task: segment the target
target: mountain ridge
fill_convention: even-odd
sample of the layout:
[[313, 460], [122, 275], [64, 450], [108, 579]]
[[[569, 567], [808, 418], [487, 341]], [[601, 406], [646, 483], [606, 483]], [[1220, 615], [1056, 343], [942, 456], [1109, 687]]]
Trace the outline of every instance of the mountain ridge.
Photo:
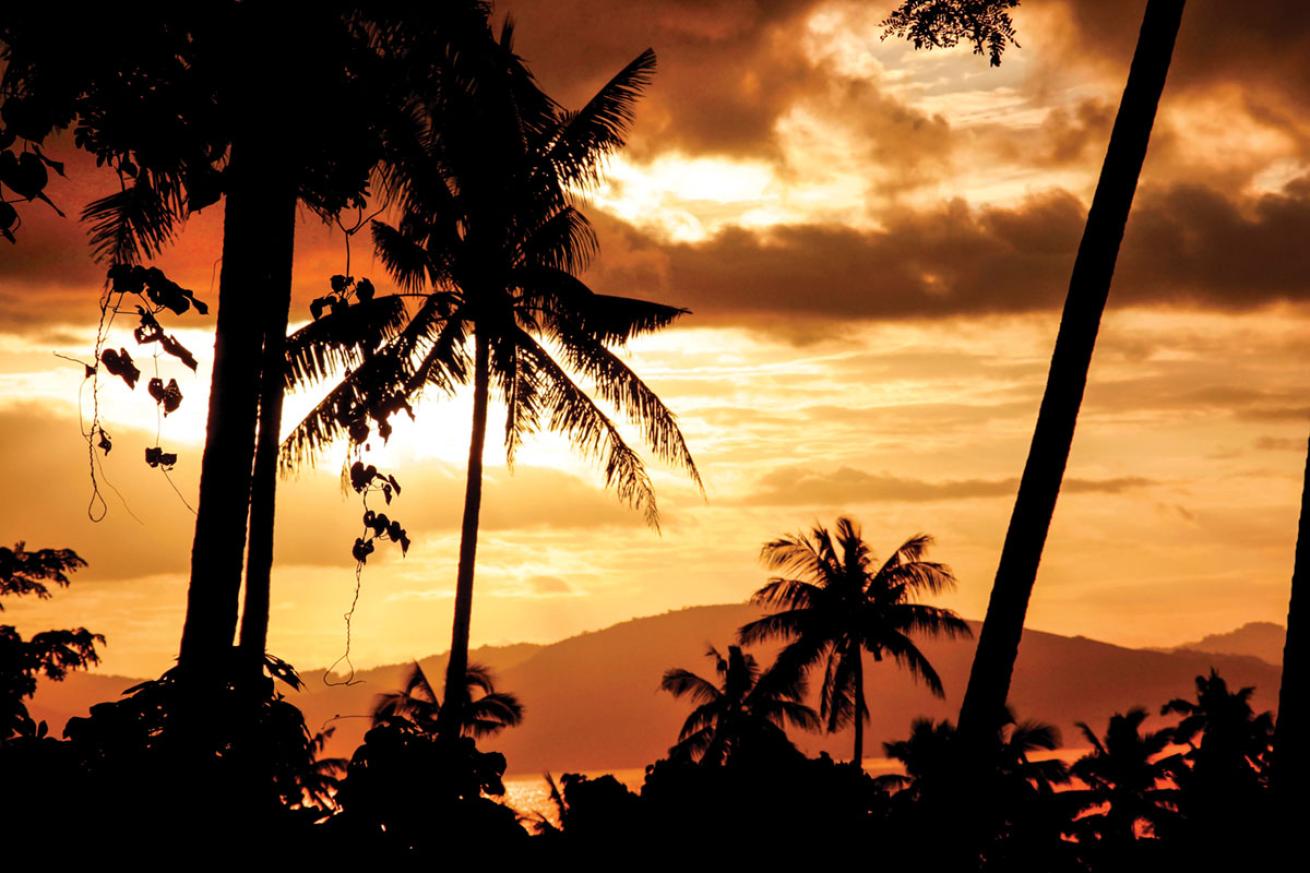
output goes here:
[[[750, 603], [691, 607], [633, 619], [551, 643], [480, 647], [471, 653], [471, 660], [492, 668], [498, 689], [518, 694], [527, 711], [523, 725], [483, 742], [486, 747], [506, 753], [512, 773], [637, 768], [662, 756], [673, 741], [690, 706], [658, 690], [663, 670], [681, 666], [707, 676], [714, 672], [704, 654], [708, 643], [722, 648], [731, 642], [737, 627], [763, 613]], [[1155, 714], [1168, 699], [1192, 696], [1194, 678], [1216, 668], [1235, 686], [1256, 686], [1253, 704], [1259, 711], [1275, 706], [1280, 670], [1253, 655], [1206, 652], [1191, 647], [1168, 650], [1131, 649], [1082, 637], [1068, 637], [1027, 629], [1015, 672], [1011, 702], [1019, 718], [1055, 723], [1065, 737], [1077, 736], [1074, 722], [1086, 721], [1098, 730], [1112, 713], [1140, 704]], [[955, 718], [975, 649], [973, 640], [921, 640], [921, 648], [942, 677], [948, 696], [939, 700], [890, 663], [870, 665], [866, 684], [872, 717], [866, 748], [875, 755], [881, 742], [905, 737], [913, 717]], [[354, 684], [325, 685], [325, 670], [307, 671], [304, 691], [283, 690], [301, 708], [312, 731], [334, 728], [325, 752], [331, 756], [348, 756], [361, 740], [375, 696], [399, 688], [410, 664], [393, 664], [357, 671]], [[74, 673], [63, 683], [42, 682], [30, 709], [57, 734], [68, 717], [84, 712], [91, 703], [112, 698], [139, 679]], [[849, 731], [830, 736], [796, 735], [797, 744], [810, 755], [824, 750], [839, 758], [849, 756]], [[434, 684], [441, 684], [447, 658], [446, 653], [419, 659]], [[776, 646], [754, 649], [763, 664], [771, 662]]]

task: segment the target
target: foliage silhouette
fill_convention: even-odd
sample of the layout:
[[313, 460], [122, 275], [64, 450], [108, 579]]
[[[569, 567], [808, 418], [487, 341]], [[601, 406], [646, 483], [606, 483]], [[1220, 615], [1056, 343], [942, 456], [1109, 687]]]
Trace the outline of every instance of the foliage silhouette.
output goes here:
[[[321, 3], [299, 9], [296, 17], [263, 5], [224, 1], [130, 14], [115, 6], [79, 9], [78, 27], [67, 28], [67, 10], [32, 2], [9, 9], [0, 27], [4, 72], [0, 82], [0, 167], [15, 160], [24, 194], [45, 171], [41, 142], [74, 124], [74, 143], [118, 174], [122, 190], [86, 207], [96, 254], [115, 265], [156, 256], [187, 216], [225, 198], [223, 251], [214, 363], [186, 623], [181, 649], [182, 665], [221, 677], [235, 630], [262, 382], [264, 428], [276, 444], [276, 418], [280, 417], [281, 339], [285, 333], [296, 203], [327, 219], [366, 202], [370, 171], [387, 155], [389, 130], [399, 130], [408, 115], [413, 53], [440, 53], [490, 11], [483, 3], [460, 0], [407, 10], [384, 3]], [[256, 492], [271, 503], [267, 456]], [[259, 570], [272, 539], [259, 542], [252, 564]], [[24, 152], [16, 159], [10, 149], [18, 139]], [[256, 520], [271, 527], [271, 509]], [[6, 169], [3, 183], [12, 186], [16, 177]], [[0, 224], [14, 225], [5, 211]]]
[[761, 669], [753, 656], [734, 645], [729, 647], [726, 657], [710, 646], [706, 656], [714, 662], [718, 684], [681, 668], [667, 670], [661, 681], [661, 689], [678, 698], [687, 696], [697, 706], [687, 717], [679, 733], [678, 741], [669, 751], [671, 759], [696, 761], [705, 766], [722, 766], [799, 754], [785, 734], [787, 724], [805, 730], [817, 730], [820, 724], [818, 715], [804, 703], [807, 689], [803, 675], [774, 665], [767, 671]]
[[[524, 709], [514, 694], [496, 691], [489, 668], [475, 663], [468, 666], [465, 696], [467, 704], [461, 715], [460, 735], [477, 739], [493, 735], [522, 722]], [[415, 662], [401, 691], [380, 695], [373, 713], [375, 725], [396, 717], [408, 719], [421, 731], [436, 735], [439, 729], [441, 704], [436, 692], [419, 663]]]
[[1181, 757], [1186, 766], [1175, 767], [1170, 777], [1178, 787], [1177, 806], [1185, 822], [1177, 837], [1196, 861], [1214, 863], [1229, 855], [1235, 862], [1251, 856], [1251, 848], [1276, 831], [1266, 828], [1269, 807], [1266, 798], [1267, 775], [1275, 723], [1270, 712], [1255, 714], [1250, 706], [1251, 686], [1231, 692], [1223, 678], [1212, 669], [1209, 676], [1196, 676], [1196, 700], [1172, 699], [1162, 707], [1162, 715], [1181, 715], [1181, 720], [1173, 729], [1172, 742], [1189, 746]]
[[1089, 854], [1118, 862], [1139, 857], [1146, 849], [1136, 843], [1157, 839], [1157, 834], [1167, 832], [1177, 813], [1178, 792], [1170, 780], [1180, 763], [1176, 755], [1163, 755], [1175, 737], [1169, 728], [1143, 733], [1141, 729], [1148, 716], [1147, 711], [1139, 707], [1111, 716], [1103, 739], [1086, 722], [1077, 724], [1093, 751], [1072, 765], [1071, 773], [1088, 787], [1079, 794], [1089, 812], [1075, 822], [1079, 840], [1092, 847]]
[[[39, 676], [59, 682], [72, 670], [86, 669], [100, 662], [95, 645], [105, 643], [104, 636], [82, 629], [41, 631], [26, 641], [13, 625], [0, 624], [0, 746], [19, 738], [44, 738], [49, 730], [44, 722], [35, 723], [23, 701], [35, 693]], [[27, 552], [24, 542], [18, 541], [12, 549], [0, 546], [0, 597], [34, 596], [40, 599], [52, 598], [51, 586], [66, 587], [70, 584], [69, 574], [85, 566], [86, 562], [71, 549], [41, 549]], [[0, 612], [5, 609], [0, 599]]]
[[915, 635], [969, 637], [969, 626], [951, 610], [916, 602], [917, 597], [949, 590], [956, 582], [948, 566], [922, 559], [932, 539], [923, 533], [908, 539], [881, 564], [877, 564], [855, 521], [845, 517], [837, 520], [836, 535], [819, 525], [810, 533], [782, 537], [763, 546], [762, 557], [769, 568], [798, 575], [775, 577], [755, 593], [752, 601], [776, 611], [740, 629], [741, 642], [749, 644], [775, 639], [789, 641], [777, 659], [787, 669], [805, 672], [824, 661], [819, 712], [829, 733], [854, 724], [853, 766], [860, 767], [863, 756], [863, 728], [870, 715], [865, 697], [863, 652], [868, 652], [877, 662], [888, 656], [923, 681], [937, 697], [944, 694], [939, 676], [911, 638]]
[[[1050, 753], [1060, 747], [1059, 731], [1052, 726], [1029, 721], [1018, 724], [1009, 713], [996, 743], [989, 747], [996, 757], [978, 766], [964, 769], [956, 729], [950, 721], [914, 720], [908, 739], [884, 744], [886, 755], [903, 763], [906, 775], [882, 776], [876, 782], [898, 789], [892, 796], [893, 856], [908, 859], [926, 853], [938, 867], [987, 870], [1078, 870], [1076, 848], [1064, 838], [1080, 808], [1074, 796], [1055, 788], [1069, 781], [1068, 767], [1057, 758], [1033, 759], [1034, 753]], [[986, 806], [960, 809], [961, 781], [967, 772], [981, 776], [985, 783], [977, 792], [987, 797]], [[944, 820], [954, 821], [952, 840], [944, 842], [932, 839]]]
[[[269, 859], [293, 858], [314, 843], [315, 824], [330, 813], [338, 762], [318, 759], [325, 737], [311, 735], [299, 710], [273, 689], [273, 679], [264, 678], [262, 686], [251, 680], [249, 670], [233, 650], [215, 708], [201, 724], [194, 723], [193, 690], [176, 667], [158, 679], [128, 689], [123, 699], [94, 705], [86, 716], [69, 718], [62, 743], [47, 737], [13, 750], [0, 749], [0, 775], [7, 789], [0, 793], [0, 815], [33, 845], [50, 845], [69, 824], [44, 816], [47, 810], [62, 809], [76, 822], [79, 836], [109, 859], [143, 850], [120, 841], [149, 823], [149, 850], [163, 855], [193, 851], [196, 844], [208, 845], [212, 856], [224, 861], [249, 856], [248, 840], [265, 845]], [[71, 808], [81, 798], [95, 798], [92, 804]], [[280, 662], [270, 666], [288, 675], [289, 668]], [[244, 839], [232, 843], [231, 834], [240, 833]]]
[[401, 715], [388, 715], [367, 732], [363, 744], [354, 753], [335, 796], [340, 811], [325, 824], [330, 838], [343, 851], [366, 858], [460, 858], [462, 846], [495, 846], [500, 859], [509, 860], [523, 848], [528, 836], [512, 810], [487, 798], [505, 794], [502, 778], [507, 764], [503, 755], [479, 751], [470, 736], [439, 739], [431, 731]]
[[880, 23], [884, 29], [883, 40], [888, 36], [910, 39], [916, 49], [953, 47], [961, 41], [971, 43], [975, 54], [987, 54], [992, 66], [999, 66], [1005, 49], [1010, 44], [1016, 45], [1014, 25], [1009, 11], [1019, 5], [1019, 0], [906, 0]]
[[[406, 152], [389, 166], [385, 187], [403, 208], [399, 224], [373, 223], [377, 253], [399, 284], [414, 293], [428, 288], [417, 311], [392, 342], [349, 375], [288, 437], [285, 450], [291, 463], [308, 460], [331, 440], [346, 433], [372, 402], [393, 413], [427, 385], [446, 391], [472, 381], [473, 413], [444, 717], [458, 722], [470, 631], [487, 409], [493, 381], [507, 405], [505, 447], [511, 463], [524, 436], [543, 427], [563, 433], [586, 455], [603, 458], [607, 485], [654, 524], [658, 519], [653, 487], [644, 464], [606, 413], [568, 374], [570, 369], [591, 380], [599, 397], [637, 424], [656, 456], [685, 469], [698, 485], [699, 475], [672, 413], [611, 348], [672, 323], [685, 310], [641, 300], [594, 294], [577, 276], [597, 249], [595, 235], [574, 203], [577, 191], [597, 183], [603, 159], [622, 147], [635, 103], [654, 70], [654, 52], [643, 52], [612, 79], [579, 111], [566, 111], [540, 90], [513, 48], [513, 27], [507, 22], [493, 51], [455, 55], [440, 72], [444, 86], [439, 103], [422, 105], [420, 127]], [[351, 436], [358, 443], [369, 433], [366, 427]]]

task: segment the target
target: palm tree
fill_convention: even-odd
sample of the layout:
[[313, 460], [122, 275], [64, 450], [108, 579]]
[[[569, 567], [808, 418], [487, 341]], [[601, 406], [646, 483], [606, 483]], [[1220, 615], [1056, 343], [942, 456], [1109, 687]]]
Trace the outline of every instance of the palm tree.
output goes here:
[[830, 733], [854, 723], [853, 766], [862, 766], [864, 725], [869, 717], [865, 698], [863, 653], [867, 652], [878, 662], [888, 655], [940, 698], [944, 693], [939, 676], [911, 638], [916, 635], [970, 637], [970, 627], [951, 610], [916, 602], [916, 597], [950, 590], [956, 581], [947, 565], [922, 560], [932, 538], [922, 533], [907, 540], [883, 563], [877, 564], [856, 523], [847, 517], [838, 518], [836, 537], [819, 525], [809, 534], [782, 537], [764, 545], [761, 556], [768, 567], [800, 576], [773, 578], [753, 595], [753, 602], [777, 611], [740, 628], [740, 641], [746, 645], [780, 638], [790, 641], [777, 660], [791, 669], [805, 671], [825, 661], [819, 711]]
[[[1042, 403], [1004, 545], [959, 719], [959, 728], [966, 744], [990, 742], [1002, 721], [1027, 609], [1067, 463], [1096, 340], [1122, 240], [1170, 63], [1185, 0], [1147, 0], [1140, 36], [1074, 266]], [[907, 0], [884, 22], [890, 33], [909, 36], [918, 47], [951, 44], [962, 38], [972, 41], [977, 51], [989, 50], [993, 64], [999, 63], [1001, 50], [1014, 37], [1007, 10], [1018, 5], [1017, 0]]]
[[[903, 763], [906, 774], [878, 776], [875, 782], [896, 790], [892, 808], [905, 819], [897, 829], [900, 844], [920, 854], [926, 851], [934, 869], [974, 869], [982, 857], [984, 869], [1066, 869], [1069, 865], [1069, 847], [1063, 837], [1077, 810], [1055, 786], [1069, 782], [1068, 766], [1056, 758], [1035, 759], [1038, 753], [1054, 751], [1060, 744], [1060, 733], [1054, 726], [1033, 721], [1017, 722], [1010, 714], [992, 750], [996, 756], [984, 770], [986, 805], [961, 811], [957, 805], [962, 783], [973, 771], [962, 766], [956, 728], [950, 721], [914, 720], [908, 739], [882, 744], [887, 756]], [[942, 819], [951, 819], [956, 823], [949, 844], [934, 844], [933, 835], [939, 833]]]
[[[214, 675], [228, 657], [236, 624], [258, 427], [276, 450], [283, 374], [278, 344], [285, 333], [297, 203], [328, 219], [365, 200], [370, 170], [384, 157], [385, 129], [405, 114], [406, 69], [391, 62], [416, 48], [429, 48], [466, 31], [456, 26], [462, 19], [490, 14], [485, 3], [467, 0], [402, 10], [369, 3], [327, 3], [305, 8], [293, 17], [254, 3], [218, 3], [172, 8], [145, 21], [108, 4], [79, 9], [79, 28], [69, 30], [65, 11], [40, 3], [17, 6], [0, 22], [0, 99], [5, 109], [4, 155], [15, 134], [38, 155], [44, 138], [77, 122], [76, 144], [116, 172], [122, 189], [89, 205], [84, 212], [98, 257], [114, 265], [137, 263], [162, 251], [186, 217], [224, 198], [224, 228], [214, 360], [187, 608], [179, 659], [182, 667]], [[255, 523], [270, 533], [252, 544], [252, 566], [271, 561], [272, 511], [256, 510]], [[256, 470], [253, 493], [270, 508], [274, 490]], [[30, 168], [45, 178], [40, 162]]]
[[[493, 735], [507, 728], [517, 726], [522, 722], [524, 709], [514, 694], [496, 691], [490, 669], [479, 664], [469, 664], [466, 675], [465, 707], [461, 715], [460, 736], [479, 738]], [[437, 735], [441, 721], [441, 702], [420, 664], [416, 660], [401, 691], [379, 695], [373, 714], [374, 723], [379, 723], [389, 719], [402, 718], [409, 720], [422, 732]]]
[[774, 664], [768, 671], [762, 671], [755, 658], [733, 644], [725, 657], [713, 646], [706, 654], [714, 663], [718, 684], [685, 669], [669, 669], [663, 676], [660, 688], [679, 698], [686, 696], [697, 705], [684, 722], [675, 745], [670, 750], [671, 756], [715, 767], [753, 757], [767, 761], [783, 751], [796, 751], [784, 733], [787, 724], [805, 730], [816, 730], [819, 726], [819, 716], [805, 703], [806, 685], [803, 676]]
[[1188, 820], [1192, 843], [1212, 851], [1219, 834], [1250, 833], [1250, 828], [1265, 816], [1264, 799], [1265, 778], [1275, 723], [1270, 712], [1255, 714], [1250, 704], [1253, 687], [1230, 691], [1224, 679], [1212, 669], [1209, 676], [1196, 676], [1196, 700], [1171, 699], [1162, 709], [1163, 715], [1176, 714], [1183, 717], [1173, 731], [1173, 742], [1189, 746], [1173, 776], [1179, 788], [1179, 809]]
[[[258, 402], [258, 423], [249, 496], [250, 516], [246, 563], [245, 595], [241, 616], [239, 647], [247, 664], [264, 663], [268, 628], [283, 401], [285, 391], [302, 382], [326, 379], [324, 368], [333, 364], [354, 366], [382, 340], [392, 337], [404, 312], [400, 297], [366, 298], [361, 293], [350, 308], [350, 318], [333, 316], [287, 337], [290, 281], [272, 306], [263, 329]], [[365, 60], [354, 57], [351, 62], [369, 73], [364, 89], [369, 111], [354, 110], [359, 135], [376, 140], [376, 151], [364, 150], [382, 175], [412, 130], [416, 86], [427, 90], [426, 101], [431, 103], [433, 82], [439, 82], [441, 62], [452, 52], [485, 53], [486, 21], [491, 9], [481, 0], [463, 0], [393, 11], [372, 5], [342, 12], [357, 43], [367, 47]], [[357, 198], [350, 203], [362, 209], [364, 200]]]
[[1103, 739], [1083, 721], [1076, 724], [1093, 750], [1073, 764], [1070, 772], [1088, 787], [1080, 795], [1085, 809], [1097, 810], [1079, 818], [1080, 828], [1097, 844], [1113, 852], [1121, 852], [1136, 840], [1143, 825], [1149, 826], [1153, 833], [1170, 821], [1176, 812], [1177, 790], [1168, 784], [1177, 762], [1175, 758], [1162, 756], [1173, 740], [1173, 731], [1167, 728], [1142, 734], [1141, 727], [1149, 715], [1144, 708], [1136, 707], [1125, 713], [1116, 713], [1110, 719]]
[[[1000, 775], [1044, 792], [1049, 792], [1053, 785], [1069, 781], [1067, 767], [1057, 759], [1032, 760], [1033, 753], [1055, 751], [1060, 745], [1060, 732], [1052, 725], [1034, 721], [1016, 722], [1011, 714], [1001, 732], [996, 772]], [[894, 781], [924, 789], [923, 783], [954, 783], [957, 762], [953, 757], [957, 731], [949, 720], [938, 722], [919, 717], [912, 722], [910, 735], [907, 739], [882, 744], [887, 757], [900, 761], [905, 767], [905, 777], [891, 777]]]
[[575, 192], [597, 181], [603, 158], [622, 147], [635, 102], [654, 72], [655, 55], [647, 49], [618, 73], [578, 112], [565, 111], [542, 92], [513, 50], [513, 29], [506, 23], [495, 52], [453, 58], [439, 105], [431, 107], [407, 157], [394, 166], [386, 181], [404, 211], [397, 225], [374, 222], [374, 237], [380, 257], [399, 284], [413, 294], [428, 289], [412, 319], [392, 342], [349, 375], [288, 438], [284, 448], [291, 463], [305, 460], [389, 398], [409, 398], [429, 384], [447, 391], [472, 381], [473, 409], [444, 717], [457, 719], [468, 652], [488, 404], [493, 382], [506, 405], [505, 449], [511, 463], [524, 436], [543, 427], [564, 433], [583, 454], [604, 459], [606, 483], [653, 524], [659, 523], [654, 491], [644, 464], [600, 405], [574, 382], [570, 370], [591, 381], [599, 398], [635, 422], [656, 456], [685, 470], [699, 487], [699, 474], [673, 414], [614, 351], [634, 337], [667, 326], [686, 310], [642, 300], [595, 294], [577, 277], [598, 247], [591, 226], [574, 204]]

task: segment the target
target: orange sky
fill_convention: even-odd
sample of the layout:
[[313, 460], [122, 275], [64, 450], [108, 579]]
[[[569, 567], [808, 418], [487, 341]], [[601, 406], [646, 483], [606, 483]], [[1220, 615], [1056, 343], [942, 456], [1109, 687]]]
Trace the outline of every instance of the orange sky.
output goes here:
[[[682, 605], [743, 600], [765, 577], [755, 558], [764, 540], [849, 511], [881, 553], [921, 529], [938, 537], [934, 556], [955, 566], [961, 586], [945, 603], [980, 619], [1032, 429], [1070, 265], [1124, 76], [1141, 3], [1029, 0], [1019, 9], [1019, 43], [998, 71], [965, 50], [927, 54], [879, 38], [877, 23], [891, 3], [672, 0], [619, 6], [594, 0], [498, 3], [517, 17], [522, 49], [547, 87], [574, 105], [647, 44], [659, 52], [660, 70], [626, 151], [587, 211], [601, 232], [602, 256], [586, 278], [597, 290], [643, 295], [694, 309], [681, 327], [632, 347], [632, 364], [678, 413], [707, 485], [707, 501], [673, 470], [655, 470], [665, 525], [658, 535], [601, 489], [602, 474], [549, 435], [529, 443], [511, 477], [497, 439], [490, 439], [473, 642], [544, 641]], [[1304, 240], [1310, 236], [1306, 103], [1310, 100], [1310, 14], [1299, 4], [1263, 4], [1242, 21], [1200, 2], [1189, 8], [1095, 359], [1076, 444], [1028, 619], [1033, 627], [1136, 645], [1171, 644], [1285, 614], [1310, 401]], [[3, 540], [76, 548], [92, 565], [50, 603], [7, 603], [5, 616], [26, 631], [80, 623], [108, 635], [104, 670], [144, 675], [169, 666], [180, 630], [193, 519], [166, 482], [139, 459], [155, 438], [155, 409], [143, 391], [106, 383], [99, 402], [116, 447], [103, 466], [125, 501], [110, 491], [107, 520], [89, 523], [87, 457], [77, 429], [80, 371], [50, 353], [90, 357], [99, 279], [78, 224], [28, 207], [18, 246], [0, 248], [0, 523]], [[407, 487], [394, 509], [415, 541], [407, 559], [386, 552], [369, 562], [354, 628], [356, 664], [397, 661], [447, 648], [469, 403], [432, 398], [379, 455]], [[355, 580], [349, 552], [360, 510], [339, 492], [340, 450], [282, 487], [270, 650], [306, 668], [338, 657]], [[187, 399], [162, 425], [162, 443], [181, 452], [174, 481], [194, 504], [213, 317], [174, 321], [202, 364], [197, 375], [163, 361]], [[195, 220], [160, 264], [210, 302], [221, 214], [213, 208]], [[295, 319], [344, 265], [343, 240], [306, 216], [298, 240]], [[70, 176], [51, 193], [71, 215], [108, 181], [71, 155]], [[388, 287], [361, 242], [353, 271]], [[289, 410], [302, 413], [314, 398], [296, 396]]]

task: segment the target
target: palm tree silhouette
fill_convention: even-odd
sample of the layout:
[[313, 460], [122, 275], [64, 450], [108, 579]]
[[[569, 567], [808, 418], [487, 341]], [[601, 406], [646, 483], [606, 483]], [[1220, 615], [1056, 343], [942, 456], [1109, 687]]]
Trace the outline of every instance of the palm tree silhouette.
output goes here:
[[922, 560], [932, 538], [922, 533], [907, 540], [884, 562], [877, 565], [854, 520], [844, 517], [837, 519], [836, 537], [819, 525], [809, 534], [782, 537], [763, 546], [762, 559], [772, 569], [798, 574], [800, 578], [776, 577], [755, 593], [752, 601], [776, 611], [739, 629], [743, 645], [779, 639], [790, 641], [777, 660], [791, 670], [806, 671], [825, 660], [819, 711], [830, 733], [854, 723], [853, 766], [862, 766], [864, 724], [869, 716], [865, 698], [863, 652], [867, 652], [878, 662], [888, 655], [940, 697], [944, 694], [939, 676], [911, 638], [915, 635], [969, 637], [970, 627], [951, 610], [916, 602], [915, 598], [952, 589], [956, 581], [947, 565]]
[[[513, 50], [513, 28], [506, 22], [496, 52], [460, 56], [426, 121], [429, 134], [418, 136], [405, 160], [398, 161], [385, 181], [404, 208], [399, 224], [373, 223], [374, 239], [381, 259], [399, 283], [414, 292], [430, 287], [415, 315], [392, 343], [339, 385], [285, 441], [292, 462], [308, 458], [389, 396], [408, 398], [429, 384], [448, 391], [472, 379], [473, 411], [444, 717], [457, 719], [468, 652], [489, 393], [494, 381], [506, 405], [505, 448], [511, 464], [524, 436], [543, 427], [565, 434], [585, 455], [603, 458], [606, 481], [621, 498], [658, 524], [654, 490], [644, 464], [603, 408], [573, 381], [570, 370], [591, 381], [599, 398], [633, 421], [656, 456], [685, 470], [699, 487], [700, 476], [673, 414], [613, 350], [639, 335], [668, 326], [686, 310], [642, 300], [595, 294], [577, 277], [598, 247], [592, 228], [574, 204], [575, 191], [598, 181], [602, 160], [623, 145], [635, 102], [654, 72], [655, 54], [648, 49], [627, 65], [578, 112], [566, 111], [540, 90]], [[474, 348], [471, 365], [465, 348], [470, 339]]]
[[[461, 713], [458, 735], [475, 738], [490, 736], [522, 723], [524, 708], [514, 694], [496, 691], [490, 669], [480, 664], [469, 664], [466, 673], [465, 707]], [[401, 691], [379, 695], [373, 714], [374, 723], [400, 717], [413, 722], [422, 732], [437, 735], [441, 727], [441, 702], [420, 663], [416, 660]]]
[[[106, 4], [78, 9], [78, 26], [70, 29], [66, 10], [34, 3], [5, 18], [0, 33], [6, 64], [0, 78], [6, 156], [15, 134], [35, 151], [54, 131], [76, 125], [75, 145], [118, 174], [119, 190], [88, 205], [83, 213], [97, 257], [113, 265], [138, 263], [163, 251], [187, 217], [223, 199], [224, 222], [214, 357], [180, 665], [212, 676], [225, 668], [237, 623], [248, 518], [252, 518], [251, 562], [257, 587], [272, 557], [272, 508], [283, 373], [281, 344], [286, 332], [297, 204], [330, 221], [344, 209], [364, 205], [370, 172], [385, 155], [385, 129], [405, 116], [408, 67], [392, 64], [414, 52], [444, 51], [468, 32], [467, 20], [486, 18], [490, 7], [478, 0], [384, 9], [385, 4], [313, 4], [292, 15], [259, 4], [224, 2], [156, 9], [149, 22]], [[31, 168], [44, 180], [47, 173], [39, 160]]]
[[[882, 744], [887, 757], [901, 761], [905, 768], [905, 776], [879, 777], [888, 781], [911, 786], [919, 793], [926, 793], [934, 785], [954, 785], [959, 776], [958, 761], [954, 756], [957, 729], [949, 720], [938, 722], [919, 717], [912, 722], [910, 735], [907, 739]], [[1011, 714], [1002, 729], [995, 771], [1004, 780], [1027, 786], [1044, 794], [1051, 792], [1054, 785], [1069, 781], [1068, 767], [1061, 761], [1052, 758], [1033, 760], [1034, 753], [1055, 751], [1060, 746], [1060, 733], [1053, 725], [1034, 721], [1016, 722]]]
[[1137, 707], [1110, 717], [1104, 739], [1083, 721], [1076, 724], [1092, 747], [1092, 752], [1072, 764], [1071, 773], [1088, 787], [1080, 793], [1085, 809], [1094, 809], [1077, 821], [1083, 837], [1113, 853], [1121, 853], [1137, 839], [1144, 825], [1153, 833], [1169, 823], [1176, 811], [1177, 789], [1168, 784], [1178, 761], [1174, 756], [1161, 757], [1173, 740], [1173, 731], [1167, 728], [1145, 733], [1140, 730], [1148, 715], [1145, 709]]
[[687, 695], [697, 706], [688, 716], [679, 732], [678, 741], [670, 750], [671, 757], [697, 761], [706, 766], [720, 766], [749, 757], [767, 759], [786, 750], [795, 751], [784, 731], [787, 724], [805, 730], [816, 730], [819, 726], [819, 716], [803, 702], [807, 690], [803, 675], [779, 668], [776, 662], [768, 671], [762, 671], [755, 658], [733, 644], [725, 657], [711, 645], [706, 655], [714, 662], [718, 683], [681, 668], [666, 670], [660, 688], [679, 698]]
[[[1099, 327], [1182, 16], [1185, 0], [1148, 0], [1139, 39], [1073, 269], [1046, 386], [960, 714], [959, 728], [965, 742], [975, 745], [993, 740], [1004, 713], [1029, 601], [1069, 455]], [[917, 47], [952, 45], [961, 38], [972, 42], [977, 52], [987, 51], [998, 65], [1003, 48], [1014, 36], [1008, 12], [1018, 0], [905, 0], [884, 23], [888, 33], [910, 37]]]
[[[900, 843], [918, 854], [926, 853], [932, 869], [967, 869], [977, 867], [979, 857], [985, 859], [982, 869], [1054, 870], [1067, 869], [1072, 846], [1063, 838], [1078, 809], [1065, 793], [1058, 793], [1055, 786], [1069, 782], [1068, 766], [1058, 759], [1036, 757], [1060, 746], [1060, 732], [1052, 725], [1031, 721], [1017, 722], [1010, 713], [990, 751], [995, 757], [984, 767], [963, 767], [957, 729], [950, 721], [914, 720], [908, 739], [883, 744], [886, 755], [903, 763], [906, 775], [881, 775], [874, 782], [897, 790], [892, 799], [893, 809], [905, 818], [905, 825], [898, 829]], [[949, 844], [934, 843], [933, 835], [939, 833], [942, 819], [957, 814], [961, 781], [981, 773], [985, 781], [978, 791], [987, 798], [987, 805], [970, 809], [966, 818], [956, 820]]]
[[1255, 714], [1249, 702], [1255, 689], [1248, 686], [1232, 692], [1223, 678], [1212, 669], [1209, 676], [1196, 676], [1196, 700], [1173, 699], [1162, 707], [1162, 715], [1176, 714], [1183, 717], [1173, 731], [1173, 741], [1190, 747], [1181, 757], [1187, 766], [1175, 767], [1174, 779], [1178, 786], [1180, 811], [1188, 818], [1193, 843], [1211, 843], [1219, 833], [1244, 832], [1262, 816], [1265, 779], [1275, 724], [1271, 712]]

